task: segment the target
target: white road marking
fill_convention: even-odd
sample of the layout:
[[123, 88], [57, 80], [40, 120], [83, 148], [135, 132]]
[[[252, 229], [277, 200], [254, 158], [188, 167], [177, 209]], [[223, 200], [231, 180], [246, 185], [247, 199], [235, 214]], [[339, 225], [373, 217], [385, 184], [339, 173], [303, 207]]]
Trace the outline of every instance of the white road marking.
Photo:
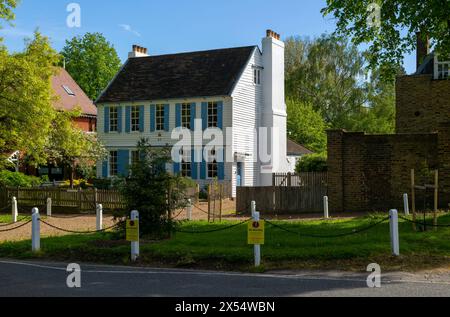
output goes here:
[[[209, 276], [247, 277], [262, 278], [273, 278], [297, 280], [314, 280], [333, 281], [356, 282], [366, 283], [365, 279], [350, 278], [342, 277], [331, 277], [309, 276], [299, 274], [295, 275], [260, 274], [250, 273], [240, 273], [218, 272], [207, 272], [188, 270], [156, 269], [150, 269], [146, 271], [118, 270], [83, 270], [83, 267], [96, 266], [94, 265], [82, 265], [82, 272], [92, 274], [131, 274], [144, 275], [169, 274], [186, 275]], [[0, 261], [0, 264], [4, 264], [24, 266], [33, 267], [43, 269], [63, 271], [66, 272], [66, 268], [24, 262], [8, 261]], [[450, 285], [450, 282], [425, 281], [415, 280], [402, 280], [394, 279], [392, 280], [384, 280], [383, 284], [398, 283], [424, 284], [443, 285]]]

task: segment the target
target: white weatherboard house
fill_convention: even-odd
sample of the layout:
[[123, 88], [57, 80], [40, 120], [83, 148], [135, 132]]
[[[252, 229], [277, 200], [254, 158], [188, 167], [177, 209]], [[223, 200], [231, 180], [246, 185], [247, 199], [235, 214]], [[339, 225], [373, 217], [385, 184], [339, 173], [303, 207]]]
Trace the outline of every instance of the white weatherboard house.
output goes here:
[[[98, 135], [109, 151], [108, 161], [98, 163], [98, 176], [104, 178], [127, 174], [131, 162], [139, 157], [136, 151], [136, 143], [142, 138], [148, 138], [152, 146], [159, 147], [174, 146], [178, 141], [171, 138], [171, 131], [178, 127], [193, 129], [195, 120], [201, 120], [203, 130], [216, 127], [223, 130], [233, 128], [224, 141], [227, 153], [232, 153], [232, 162], [216, 163], [203, 159], [200, 163], [186, 158], [184, 162], [171, 164], [168, 168], [175, 172], [192, 178], [202, 185], [214, 179], [231, 182], [234, 196], [236, 186], [272, 186], [272, 173], [292, 171], [287, 159], [286, 114], [284, 77], [284, 44], [277, 33], [269, 30], [262, 42], [262, 51], [256, 46], [234, 48], [156, 56], [148, 56], [145, 48], [134, 46], [125, 64], [96, 102], [98, 109]], [[269, 134], [268, 143], [270, 143], [273, 163], [261, 162], [256, 146], [259, 138], [248, 130], [261, 127], [278, 128], [279, 134], [275, 136]]]

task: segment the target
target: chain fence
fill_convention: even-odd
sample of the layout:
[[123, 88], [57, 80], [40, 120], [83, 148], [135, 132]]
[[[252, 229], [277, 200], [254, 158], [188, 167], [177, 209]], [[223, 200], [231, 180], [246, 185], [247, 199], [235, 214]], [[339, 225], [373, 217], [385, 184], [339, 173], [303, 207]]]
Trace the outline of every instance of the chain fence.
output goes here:
[[13, 228], [3, 229], [0, 230], [0, 233], [13, 231], [21, 228], [24, 227], [32, 222], [32, 220], [30, 220], [26, 222]]
[[193, 234], [202, 234], [218, 232], [229, 230], [244, 224], [247, 223], [253, 219], [251, 218], [249, 218], [249, 219], [226, 227], [209, 230], [199, 231], [180, 230], [176, 230], [176, 232], [180, 233]]
[[438, 228], [440, 227], [445, 228], [449, 228], [450, 226], [450, 224], [442, 224], [424, 223], [419, 221], [415, 221], [402, 216], [400, 216], [399, 219], [401, 219], [410, 223], [426, 227], [434, 227]]

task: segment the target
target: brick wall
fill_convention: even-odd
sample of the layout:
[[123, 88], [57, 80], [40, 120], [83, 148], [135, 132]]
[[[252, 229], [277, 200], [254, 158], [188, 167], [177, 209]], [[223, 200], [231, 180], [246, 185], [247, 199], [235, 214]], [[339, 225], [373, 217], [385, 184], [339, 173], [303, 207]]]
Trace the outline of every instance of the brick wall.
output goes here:
[[330, 208], [335, 211], [386, 211], [392, 208], [403, 209], [402, 194], [411, 192], [411, 168], [416, 170], [416, 184], [433, 183], [433, 177], [428, 174], [426, 169], [439, 169], [439, 207], [447, 207], [450, 202], [450, 80], [434, 80], [431, 75], [398, 76], [396, 83], [396, 135], [367, 135], [363, 133], [351, 133], [340, 130], [328, 131], [328, 147], [329, 189]]
[[[328, 147], [329, 191], [330, 209], [335, 212], [350, 211], [387, 211], [393, 208], [403, 209], [402, 194], [410, 192], [410, 169], [422, 170], [424, 166], [435, 169], [438, 165], [438, 133], [421, 134], [369, 135], [362, 133], [351, 133], [340, 130], [328, 131]], [[422, 181], [418, 174], [418, 182]]]
[[431, 75], [413, 75], [398, 77], [396, 81], [396, 133], [421, 133], [436, 132], [444, 124], [450, 124], [450, 80], [434, 80]]

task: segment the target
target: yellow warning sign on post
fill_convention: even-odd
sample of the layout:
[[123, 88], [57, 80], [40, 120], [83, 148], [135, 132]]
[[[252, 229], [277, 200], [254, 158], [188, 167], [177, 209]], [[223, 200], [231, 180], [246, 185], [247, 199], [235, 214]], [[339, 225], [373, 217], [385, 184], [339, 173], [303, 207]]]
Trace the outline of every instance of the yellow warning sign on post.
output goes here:
[[265, 222], [263, 221], [252, 221], [248, 223], [248, 244], [253, 245], [264, 245], [265, 241]]
[[127, 220], [126, 227], [126, 240], [130, 242], [135, 242], [139, 241], [139, 222], [134, 220]]

